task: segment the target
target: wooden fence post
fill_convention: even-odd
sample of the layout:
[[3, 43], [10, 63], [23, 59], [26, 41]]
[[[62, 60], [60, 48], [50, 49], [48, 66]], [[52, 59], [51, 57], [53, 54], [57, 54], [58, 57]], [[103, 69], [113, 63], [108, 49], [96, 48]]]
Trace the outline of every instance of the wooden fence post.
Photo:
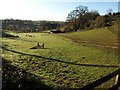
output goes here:
[[[118, 73], [118, 75], [116, 77], [115, 81], [115, 85], [119, 87], [120, 85], [120, 73]], [[120, 68], [120, 63], [118, 66], [119, 70]]]

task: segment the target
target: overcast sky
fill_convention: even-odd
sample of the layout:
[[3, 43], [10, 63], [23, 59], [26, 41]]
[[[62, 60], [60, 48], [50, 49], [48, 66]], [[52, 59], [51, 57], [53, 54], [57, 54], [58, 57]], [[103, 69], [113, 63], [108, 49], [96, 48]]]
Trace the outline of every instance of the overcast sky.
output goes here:
[[106, 2], [94, 2], [94, 0], [86, 0], [90, 2], [86, 2], [84, 1], [83, 3], [82, 0], [73, 0], [75, 1], [69, 0], [67, 1], [63, 0], [59, 1], [57, 0], [57, 2], [54, 0], [51, 1], [45, 0], [40, 1], [42, 0], [0, 0], [0, 19], [6, 19], [6, 18], [10, 19], [11, 18], [15, 19], [30, 20], [43, 20], [60, 21], [65, 21], [67, 16], [70, 11], [74, 10], [77, 6], [81, 5], [86, 6], [88, 7], [89, 11], [94, 10], [98, 10], [99, 13], [103, 15], [104, 14], [105, 14], [108, 9], [112, 9], [114, 13], [118, 11], [118, 1], [116, 0], [106, 0]]

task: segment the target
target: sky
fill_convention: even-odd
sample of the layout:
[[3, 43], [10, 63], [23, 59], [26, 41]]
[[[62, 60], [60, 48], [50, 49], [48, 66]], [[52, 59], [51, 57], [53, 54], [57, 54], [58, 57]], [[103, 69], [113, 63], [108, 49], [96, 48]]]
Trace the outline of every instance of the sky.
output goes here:
[[[101, 1], [103, 2], [96, 2], [93, 0], [87, 0], [86, 3], [85, 0], [68, 0], [69, 1], [62, 0], [58, 1], [54, 0], [49, 1], [47, 0], [41, 0], [43, 1], [39, 0], [0, 0], [0, 19], [8, 19], [13, 18], [13, 19], [30, 20], [42, 20], [59, 21], [65, 21], [67, 17], [68, 14], [73, 10], [80, 5], [85, 6], [87, 6], [90, 12], [92, 10], [96, 10], [102, 15], [104, 15], [108, 9], [112, 9], [113, 12], [117, 12], [118, 10], [118, 1], [116, 0], [106, 0], [106, 2], [102, 0]], [[85, 2], [81, 2], [83, 1], [84, 1]]]

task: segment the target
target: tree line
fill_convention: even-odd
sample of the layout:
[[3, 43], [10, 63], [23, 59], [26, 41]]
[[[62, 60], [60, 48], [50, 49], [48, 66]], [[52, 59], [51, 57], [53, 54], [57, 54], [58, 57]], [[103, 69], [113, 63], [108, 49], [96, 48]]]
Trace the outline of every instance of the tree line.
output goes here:
[[66, 24], [64, 28], [64, 31], [67, 32], [71, 31], [84, 30], [91, 30], [89, 29], [99, 28], [107, 26], [111, 26], [112, 25], [112, 21], [115, 21], [116, 20], [118, 15], [120, 15], [120, 12], [114, 12], [113, 14], [112, 9], [108, 9], [106, 14], [104, 15], [100, 15], [98, 11], [97, 10], [93, 10], [89, 11], [88, 8], [89, 7], [83, 6], [79, 6], [74, 9], [76, 10], [71, 11], [68, 15], [66, 20]]
[[33, 32], [39, 32], [47, 30], [55, 29], [59, 27], [60, 27], [62, 22], [52, 21], [38, 21], [26, 20], [12, 19], [6, 19], [2, 20], [2, 29], [9, 30], [17, 32], [26, 32], [24, 33]]
[[118, 16], [120, 16], [120, 12], [113, 12], [112, 9], [108, 9], [106, 14], [104, 15], [100, 15], [98, 11], [96, 10], [91, 10], [90, 12], [87, 6], [83, 6], [79, 5], [81, 6], [76, 7], [74, 11], [73, 9], [68, 15], [65, 22], [55, 21], [37, 21], [27, 20], [11, 19], [6, 19], [2, 20], [2, 28], [6, 30], [11, 30], [17, 32], [41, 32], [47, 30], [52, 30], [50, 31], [54, 30], [55, 33], [55, 31], [62, 32], [60, 31], [65, 32], [66, 32], [82, 30], [88, 30], [96, 28], [102, 28], [100, 27], [110, 26], [112, 25], [112, 21], [114, 21], [118, 19]]

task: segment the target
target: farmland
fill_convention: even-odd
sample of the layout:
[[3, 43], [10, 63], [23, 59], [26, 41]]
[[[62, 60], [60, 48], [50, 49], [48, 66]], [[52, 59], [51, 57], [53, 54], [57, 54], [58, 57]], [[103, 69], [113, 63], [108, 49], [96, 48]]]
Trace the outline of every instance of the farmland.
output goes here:
[[[18, 35], [19, 37], [6, 38], [2, 38], [2, 48], [3, 46], [2, 52], [3, 52], [1, 56], [3, 58], [3, 62], [9, 62], [9, 64], [3, 63], [3, 70], [5, 66], [5, 69], [6, 73], [4, 73], [4, 80], [8, 80], [8, 75], [9, 77], [13, 76], [17, 75], [19, 80], [21, 80], [21, 77], [19, 72], [16, 71], [20, 70], [20, 72], [26, 71], [22, 74], [23, 77], [28, 79], [30, 82], [31, 78], [33, 80], [37, 80], [38, 82], [37, 86], [38, 86], [42, 88], [49, 86], [47, 87], [51, 89], [65, 88], [69, 89], [70, 88], [74, 88], [76, 89], [84, 86], [108, 74], [112, 72], [117, 69], [118, 62], [118, 58], [117, 54], [113, 52], [108, 50], [104, 50], [93, 46], [86, 42], [84, 46], [79, 40], [86, 41], [93, 41], [104, 42], [100, 45], [109, 45], [107, 44], [117, 42], [117, 36], [116, 36], [106, 28], [104, 28], [104, 35], [102, 31], [103, 30], [92, 30], [84, 32], [78, 32], [66, 34], [58, 34], [38, 33], [27, 33], [27, 34], [32, 36], [33, 37], [29, 37], [24, 33], [15, 33], [8, 31], [6, 32], [14, 35]], [[115, 78], [113, 78], [113, 79], [97, 87], [100, 88], [107, 88], [113, 86]], [[16, 83], [17, 81], [16, 87], [23, 88], [21, 87], [25, 88], [26, 86], [19, 82], [13, 77], [12, 78], [12, 83]], [[37, 43], [41, 43], [40, 44], [44, 43], [45, 44], [45, 48], [35, 49], [29, 49], [32, 47], [37, 45]], [[6, 65], [10, 65], [9, 67], [15, 67], [19, 69], [15, 70], [9, 71], [8, 67]], [[3, 81], [3, 86], [6, 85], [6, 81]], [[25, 73], [29, 73], [27, 78]], [[100, 36], [97, 35], [100, 34]], [[93, 38], [96, 37], [98, 38]], [[33, 87], [34, 89], [34, 84]]]

